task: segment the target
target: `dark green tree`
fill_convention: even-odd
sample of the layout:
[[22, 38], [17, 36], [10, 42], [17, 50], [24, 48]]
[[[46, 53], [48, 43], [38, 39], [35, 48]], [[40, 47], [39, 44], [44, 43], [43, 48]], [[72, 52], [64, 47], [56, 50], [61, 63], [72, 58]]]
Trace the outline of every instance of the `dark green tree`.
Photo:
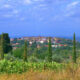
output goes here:
[[27, 58], [27, 41], [25, 41], [24, 48], [23, 59], [24, 61], [28, 61]]
[[0, 56], [1, 54], [0, 58], [1, 60], [4, 59], [4, 42], [3, 33], [0, 37]]
[[49, 37], [48, 49], [48, 61], [51, 62], [52, 62], [52, 46], [51, 43], [52, 45], [51, 41], [51, 37]]
[[75, 34], [74, 32], [73, 39], [73, 63], [76, 63], [76, 41]]
[[12, 51], [12, 47], [10, 43], [10, 38], [8, 34], [9, 33], [5, 33], [3, 34], [4, 40], [4, 45], [5, 45], [4, 49], [4, 53], [8, 53], [8, 52]]
[[3, 49], [4, 53], [8, 53], [8, 52], [12, 51], [12, 47], [10, 43], [10, 38], [8, 34], [9, 33], [4, 33], [0, 36], [3, 36], [3, 42], [4, 40]]
[[38, 50], [36, 41], [35, 40], [34, 45], [33, 56], [37, 58], [38, 56]]

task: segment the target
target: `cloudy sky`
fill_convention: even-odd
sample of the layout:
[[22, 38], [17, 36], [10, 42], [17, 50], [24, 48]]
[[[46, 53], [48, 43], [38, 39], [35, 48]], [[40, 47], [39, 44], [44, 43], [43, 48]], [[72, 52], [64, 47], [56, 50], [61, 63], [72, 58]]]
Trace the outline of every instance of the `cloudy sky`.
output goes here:
[[77, 36], [80, 36], [80, 0], [0, 0], [0, 33], [5, 32], [9, 33], [11, 37], [20, 36], [40, 36], [38, 35], [45, 36], [72, 36], [74, 32], [75, 32]]

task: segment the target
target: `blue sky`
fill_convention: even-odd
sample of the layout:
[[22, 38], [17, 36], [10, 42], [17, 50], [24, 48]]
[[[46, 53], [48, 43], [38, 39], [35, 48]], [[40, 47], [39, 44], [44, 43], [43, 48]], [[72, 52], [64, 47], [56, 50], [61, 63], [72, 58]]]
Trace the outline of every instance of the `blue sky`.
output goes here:
[[80, 37], [80, 0], [0, 0], [0, 33], [5, 32], [9, 33], [11, 37], [20, 36], [37, 36], [41, 35], [42, 36], [68, 36], [68, 37], [73, 35], [74, 31], [78, 37], [79, 35]]

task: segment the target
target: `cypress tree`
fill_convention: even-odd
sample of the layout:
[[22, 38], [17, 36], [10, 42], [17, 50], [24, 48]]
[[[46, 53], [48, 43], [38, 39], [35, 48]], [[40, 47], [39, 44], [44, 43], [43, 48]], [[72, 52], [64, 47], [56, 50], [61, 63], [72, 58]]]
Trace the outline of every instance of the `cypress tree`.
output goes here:
[[27, 61], [27, 41], [25, 41], [24, 48], [23, 59], [25, 61]]
[[9, 33], [3, 33], [4, 45], [4, 53], [8, 53], [8, 52], [12, 51], [12, 47], [10, 43], [10, 38], [8, 34]]
[[1, 36], [0, 47], [1, 59], [1, 60], [4, 59], [4, 42], [3, 33]]
[[76, 41], [75, 34], [74, 32], [73, 41], [73, 63], [76, 63]]
[[38, 50], [36, 40], [34, 43], [34, 51], [33, 56], [36, 57], [38, 56]]
[[48, 61], [51, 62], [52, 62], [52, 50], [51, 41], [51, 37], [49, 37], [48, 49]]

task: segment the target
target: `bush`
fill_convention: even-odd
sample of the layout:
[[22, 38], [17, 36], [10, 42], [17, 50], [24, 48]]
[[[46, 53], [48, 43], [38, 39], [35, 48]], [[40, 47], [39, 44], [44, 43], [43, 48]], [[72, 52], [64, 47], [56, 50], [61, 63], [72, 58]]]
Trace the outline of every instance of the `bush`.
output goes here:
[[49, 63], [43, 63], [45, 62], [37, 63], [33, 62], [35, 63], [33, 63], [21, 61], [18, 61], [16, 60], [12, 62], [4, 59], [5, 60], [1, 60], [0, 63], [0, 73], [21, 73], [26, 72], [32, 69], [33, 70], [37, 70], [42, 71], [44, 69], [44, 65], [47, 65], [45, 66], [47, 70], [48, 69], [54, 70], [55, 68], [55, 70], [59, 69], [63, 69], [64, 65], [65, 64], [60, 64], [55, 62]]
[[39, 59], [35, 58], [37, 57], [31, 56], [28, 61], [31, 62], [39, 62]]
[[5, 58], [5, 60], [14, 61], [18, 60], [19, 61], [23, 61], [23, 59], [17, 58], [10, 54], [5, 54], [4, 60]]
[[52, 60], [55, 62], [59, 62], [60, 63], [64, 61], [65, 60], [61, 57], [63, 56], [61, 56], [57, 54], [58, 55], [54, 54], [56, 55], [53, 55]]
[[18, 58], [22, 59], [24, 48], [19, 48], [13, 51], [13, 55]]

